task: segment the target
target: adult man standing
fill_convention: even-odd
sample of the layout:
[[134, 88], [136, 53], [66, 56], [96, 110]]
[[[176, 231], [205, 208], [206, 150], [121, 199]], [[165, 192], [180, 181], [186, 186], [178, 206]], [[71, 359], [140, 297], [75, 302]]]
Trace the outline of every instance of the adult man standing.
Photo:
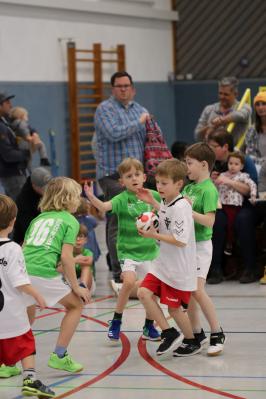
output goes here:
[[26, 179], [26, 168], [30, 155], [29, 150], [22, 150], [18, 148], [15, 134], [8, 123], [8, 118], [12, 105], [10, 100], [16, 96], [12, 95], [9, 95], [5, 93], [0, 93], [0, 179], [6, 194], [15, 200], [16, 196], [20, 191]]
[[195, 129], [195, 140], [206, 140], [209, 134], [218, 128], [222, 127], [226, 128], [228, 124], [234, 121], [235, 125], [232, 133], [233, 137], [234, 145], [236, 145], [239, 139], [246, 130], [248, 126], [252, 111], [250, 106], [247, 104], [243, 105], [240, 110], [237, 110], [239, 103], [236, 98], [238, 94], [238, 80], [234, 77], [223, 77], [218, 85], [219, 91], [218, 90], [219, 102], [206, 106], [203, 111], [198, 121], [198, 123]]
[[[135, 90], [132, 78], [127, 72], [117, 72], [111, 76], [112, 95], [109, 99], [102, 102], [96, 110], [95, 117], [96, 145], [97, 167], [97, 178], [105, 197], [106, 202], [114, 196], [120, 193], [123, 189], [119, 182], [119, 176], [116, 169], [123, 159], [127, 157], [133, 157], [138, 159], [143, 163], [145, 138], [146, 134], [145, 123], [150, 116], [147, 110], [133, 100], [135, 95]], [[121, 268], [117, 257], [116, 250], [117, 220], [115, 215], [109, 215], [108, 218], [106, 236], [114, 282], [119, 284], [120, 280]]]

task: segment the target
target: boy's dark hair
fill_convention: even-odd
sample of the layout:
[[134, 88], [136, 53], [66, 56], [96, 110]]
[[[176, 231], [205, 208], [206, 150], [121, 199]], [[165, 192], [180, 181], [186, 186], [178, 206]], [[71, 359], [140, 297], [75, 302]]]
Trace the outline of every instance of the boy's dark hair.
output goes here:
[[208, 144], [203, 142], [199, 142], [192, 145], [187, 148], [185, 152], [185, 157], [187, 156], [200, 162], [205, 161], [208, 163], [208, 166], [210, 172], [213, 168], [216, 158], [214, 151], [210, 148]]
[[139, 171], [144, 172], [144, 168], [142, 163], [137, 159], [135, 158], [129, 157], [124, 159], [123, 160], [120, 164], [119, 164], [117, 169], [120, 177], [121, 177], [126, 173], [130, 171], [133, 166], [137, 171]]
[[227, 161], [230, 161], [228, 160], [232, 157], [236, 158], [240, 160], [242, 165], [246, 164], [245, 163], [245, 156], [242, 152], [236, 151], [232, 152], [231, 152], [228, 157]]
[[84, 235], [86, 238], [88, 235], [88, 227], [87, 229], [86, 225], [82, 224], [80, 224], [79, 233], [78, 231], [78, 236], [80, 235]]
[[222, 147], [226, 144], [228, 144], [228, 149], [229, 151], [233, 151], [234, 146], [233, 143], [233, 139], [232, 134], [228, 133], [225, 129], [218, 129], [208, 135], [207, 141], [214, 141]]
[[180, 180], [186, 181], [185, 180], [187, 173], [187, 169], [185, 164], [179, 160], [174, 158], [170, 159], [168, 159], [161, 162], [159, 164], [156, 168], [155, 176], [161, 176], [165, 177], [170, 178], [172, 179], [174, 183]]
[[171, 149], [171, 153], [173, 157], [177, 159], [182, 160], [184, 159], [184, 155], [185, 151], [188, 146], [189, 145], [185, 142], [181, 141], [176, 141], [172, 144]]
[[131, 85], [133, 85], [133, 81], [131, 75], [130, 75], [125, 71], [119, 71], [121, 72], [117, 72], [112, 75], [110, 80], [111, 84], [111, 85], [113, 88], [115, 84], [115, 80], [119, 78], [126, 77], [130, 80]]
[[84, 216], [88, 215], [89, 211], [88, 213], [88, 206], [89, 204], [87, 199], [83, 197], [81, 197], [80, 202], [80, 204], [74, 215], [77, 216]]
[[7, 228], [10, 224], [13, 219], [16, 218], [17, 214], [17, 207], [14, 201], [9, 197], [5, 195], [1, 194], [0, 195], [0, 230], [3, 230]]

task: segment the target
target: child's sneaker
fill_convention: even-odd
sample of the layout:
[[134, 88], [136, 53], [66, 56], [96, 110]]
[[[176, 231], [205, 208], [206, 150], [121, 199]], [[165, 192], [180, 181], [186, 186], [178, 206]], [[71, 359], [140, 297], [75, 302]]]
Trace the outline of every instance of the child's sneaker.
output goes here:
[[183, 337], [176, 329], [172, 327], [166, 330], [162, 331], [161, 335], [161, 339], [162, 343], [161, 343], [155, 353], [159, 356], [168, 352], [175, 348]]
[[197, 340], [200, 344], [202, 346], [208, 342], [208, 338], [205, 334], [204, 330], [202, 328], [200, 333], [194, 333], [194, 335]]
[[0, 378], [9, 378], [13, 376], [15, 376], [21, 374], [21, 370], [18, 367], [14, 366], [7, 366], [3, 364], [2, 364], [0, 368]]
[[118, 341], [120, 337], [120, 333], [121, 325], [122, 321], [118, 319], [114, 319], [110, 321], [109, 322], [108, 338], [112, 341]]
[[74, 373], [81, 371], [83, 368], [83, 366], [75, 361], [66, 353], [64, 357], [60, 359], [56, 353], [51, 353], [48, 363], [48, 366], [52, 368], [58, 369]]
[[194, 355], [200, 352], [201, 350], [202, 349], [200, 344], [196, 338], [190, 339], [188, 339], [184, 338], [180, 346], [173, 352], [173, 356], [176, 357], [186, 357]]
[[110, 285], [112, 289], [116, 296], [118, 296], [120, 291], [122, 287], [122, 283], [121, 282], [119, 283], [117, 282], [113, 279], [110, 280]]
[[50, 388], [46, 386], [39, 380], [34, 380], [34, 381], [30, 378], [26, 378], [23, 380], [22, 395], [25, 396], [38, 396], [38, 398], [43, 398], [41, 399], [55, 397], [55, 392], [50, 389]]
[[155, 328], [153, 324], [149, 324], [148, 326], [144, 326], [143, 329], [142, 339], [146, 340], [155, 341], [160, 341], [161, 339], [161, 335], [159, 331]]
[[215, 356], [219, 355], [223, 351], [225, 340], [225, 333], [224, 335], [222, 328], [221, 331], [216, 333], [211, 333], [210, 338], [210, 345], [207, 352], [208, 356]]
[[266, 283], [266, 265], [264, 268], [264, 276], [259, 280], [260, 284], [261, 284], [265, 285]]

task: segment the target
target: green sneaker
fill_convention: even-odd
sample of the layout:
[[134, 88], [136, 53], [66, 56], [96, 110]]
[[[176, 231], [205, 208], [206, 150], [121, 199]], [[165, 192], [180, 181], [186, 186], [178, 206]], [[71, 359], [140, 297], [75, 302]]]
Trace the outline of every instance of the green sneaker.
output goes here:
[[48, 366], [52, 368], [63, 370], [73, 373], [81, 371], [84, 368], [81, 364], [76, 362], [66, 353], [64, 357], [63, 358], [59, 358], [56, 353], [52, 353], [48, 362]]
[[50, 389], [50, 388], [46, 386], [39, 380], [34, 380], [34, 381], [30, 378], [26, 377], [23, 381], [22, 394], [24, 396], [36, 396], [40, 399], [52, 398], [55, 397], [55, 392]]
[[9, 378], [13, 376], [15, 376], [21, 374], [21, 370], [18, 367], [14, 366], [7, 366], [3, 364], [2, 364], [0, 368], [0, 378]]

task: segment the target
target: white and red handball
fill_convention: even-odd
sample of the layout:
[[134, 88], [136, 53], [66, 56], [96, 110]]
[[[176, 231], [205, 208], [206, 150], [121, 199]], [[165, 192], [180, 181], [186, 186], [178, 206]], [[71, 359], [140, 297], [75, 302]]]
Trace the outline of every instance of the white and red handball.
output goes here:
[[145, 212], [139, 215], [136, 221], [136, 225], [137, 229], [141, 229], [145, 231], [148, 231], [152, 225], [155, 229], [157, 229], [159, 225], [159, 221], [158, 217], [154, 212], [150, 211], [151, 212]]

